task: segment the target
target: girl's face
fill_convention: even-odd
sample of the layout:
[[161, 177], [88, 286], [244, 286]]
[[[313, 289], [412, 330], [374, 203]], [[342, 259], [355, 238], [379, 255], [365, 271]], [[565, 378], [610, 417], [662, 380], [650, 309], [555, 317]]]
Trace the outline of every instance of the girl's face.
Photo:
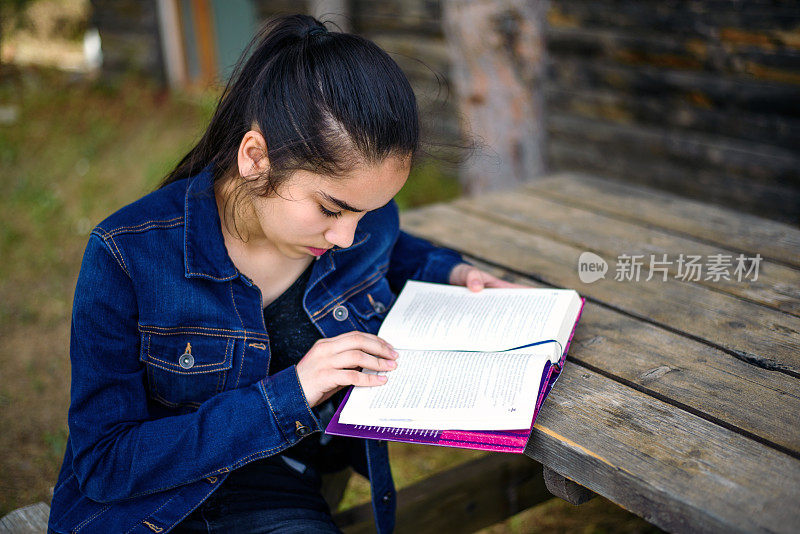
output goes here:
[[252, 230], [250, 243], [271, 249], [284, 258], [297, 260], [320, 255], [334, 246], [345, 248], [352, 245], [357, 224], [366, 213], [384, 206], [398, 193], [407, 180], [410, 169], [410, 160], [389, 156], [380, 164], [373, 166], [361, 166], [341, 177], [331, 178], [306, 171], [297, 171], [284, 182], [276, 195], [269, 197], [257, 197], [252, 200], [256, 221], [251, 226]]

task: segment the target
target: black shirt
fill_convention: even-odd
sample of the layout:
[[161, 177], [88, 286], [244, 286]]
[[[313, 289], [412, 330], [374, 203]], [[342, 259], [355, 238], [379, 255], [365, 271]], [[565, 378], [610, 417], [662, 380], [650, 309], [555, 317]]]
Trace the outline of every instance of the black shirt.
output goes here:
[[[356, 445], [357, 439], [313, 433], [281, 453], [251, 462], [231, 472], [216, 493], [216, 501], [226, 502], [248, 496], [270, 495], [268, 506], [296, 506], [312, 508], [320, 508], [325, 506], [319, 491], [319, 474], [341, 470], [349, 465], [349, 459]], [[264, 309], [264, 317], [270, 342], [270, 352], [269, 375], [274, 374], [298, 362], [322, 335], [309, 318], [303, 306], [303, 298], [312, 268], [313, 262], [288, 289]], [[338, 392], [325, 402], [312, 408], [324, 429], [346, 393], [344, 389]]]

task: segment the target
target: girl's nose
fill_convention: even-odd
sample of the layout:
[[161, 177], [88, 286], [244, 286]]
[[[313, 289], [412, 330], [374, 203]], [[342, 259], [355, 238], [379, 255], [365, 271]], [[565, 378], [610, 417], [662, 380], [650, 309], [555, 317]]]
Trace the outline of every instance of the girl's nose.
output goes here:
[[333, 224], [324, 235], [328, 242], [341, 248], [347, 248], [353, 244], [354, 236], [359, 219], [355, 217], [343, 217]]

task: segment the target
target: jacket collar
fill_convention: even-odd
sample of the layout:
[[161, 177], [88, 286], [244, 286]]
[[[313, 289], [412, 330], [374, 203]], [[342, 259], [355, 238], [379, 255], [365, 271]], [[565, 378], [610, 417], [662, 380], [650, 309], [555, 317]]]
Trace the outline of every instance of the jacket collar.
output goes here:
[[184, 251], [185, 276], [189, 278], [194, 277], [201, 277], [216, 281], [226, 281], [236, 278], [239, 273], [229, 256], [225, 245], [218, 211], [213, 189], [213, 175], [210, 164], [197, 175], [190, 178], [185, 197], [185, 215], [184, 224], [185, 228]]

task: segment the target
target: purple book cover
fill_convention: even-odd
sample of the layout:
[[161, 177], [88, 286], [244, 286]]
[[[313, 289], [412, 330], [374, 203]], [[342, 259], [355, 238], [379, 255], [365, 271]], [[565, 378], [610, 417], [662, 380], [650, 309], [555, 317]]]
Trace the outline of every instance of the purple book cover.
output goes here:
[[493, 431], [457, 430], [433, 430], [413, 429], [360, 425], [354, 425], [339, 423], [339, 418], [341, 411], [349, 397], [352, 386], [327, 426], [325, 433], [333, 435], [433, 445], [514, 453], [523, 453], [528, 439], [542, 404], [559, 376], [565, 362], [567, 354], [586, 300], [581, 297], [581, 307], [569, 338], [557, 367], [552, 365], [549, 361], [545, 364], [537, 402], [532, 422], [529, 429]]

